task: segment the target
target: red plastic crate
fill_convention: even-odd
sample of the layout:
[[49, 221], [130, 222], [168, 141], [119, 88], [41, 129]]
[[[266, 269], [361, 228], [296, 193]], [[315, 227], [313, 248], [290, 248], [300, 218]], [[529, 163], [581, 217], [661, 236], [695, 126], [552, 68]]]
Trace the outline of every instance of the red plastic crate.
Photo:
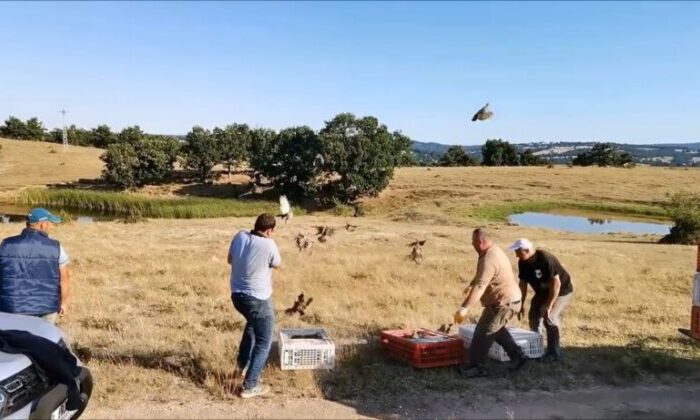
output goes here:
[[700, 340], [700, 306], [693, 305], [691, 312], [691, 325], [690, 332], [692, 337], [696, 339]]
[[[435, 331], [424, 329], [413, 330], [409, 329], [402, 329], [398, 330], [386, 330], [381, 333], [382, 344], [390, 356], [399, 360], [406, 362], [416, 368], [425, 368], [457, 365], [463, 361], [465, 351], [463, 342], [461, 338]], [[415, 330], [429, 337], [444, 337], [445, 340], [437, 342], [416, 342], [408, 338]]]

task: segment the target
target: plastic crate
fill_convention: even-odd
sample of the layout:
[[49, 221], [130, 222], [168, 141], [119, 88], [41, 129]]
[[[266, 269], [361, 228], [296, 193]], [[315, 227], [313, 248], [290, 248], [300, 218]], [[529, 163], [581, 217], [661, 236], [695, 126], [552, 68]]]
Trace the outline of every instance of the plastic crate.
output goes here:
[[[448, 366], [460, 364], [464, 359], [465, 352], [463, 342], [460, 338], [439, 332], [426, 329], [399, 329], [382, 331], [381, 336], [382, 345], [390, 356], [407, 363], [416, 368], [426, 368]], [[409, 338], [415, 332], [421, 334], [424, 338]]]
[[692, 301], [694, 306], [700, 306], [700, 273], [696, 273], [694, 278], [693, 291], [693, 297]]
[[281, 329], [279, 342], [280, 364], [282, 370], [315, 369], [333, 369], [335, 362], [335, 345], [330, 337], [323, 328], [290, 328], [288, 329]]
[[690, 333], [693, 338], [700, 340], [700, 306], [693, 305], [691, 312], [691, 324]]
[[[539, 358], [543, 356], [544, 352], [544, 341], [542, 335], [536, 332], [531, 331], [518, 328], [513, 328], [509, 327], [508, 330], [513, 337], [515, 341], [529, 358]], [[459, 327], [459, 336], [462, 337], [465, 346], [469, 349], [474, 333], [475, 327], [474, 323], [469, 325], [463, 325]], [[500, 361], [509, 361], [510, 359], [506, 352], [498, 343], [494, 342], [488, 353], [488, 357]]]

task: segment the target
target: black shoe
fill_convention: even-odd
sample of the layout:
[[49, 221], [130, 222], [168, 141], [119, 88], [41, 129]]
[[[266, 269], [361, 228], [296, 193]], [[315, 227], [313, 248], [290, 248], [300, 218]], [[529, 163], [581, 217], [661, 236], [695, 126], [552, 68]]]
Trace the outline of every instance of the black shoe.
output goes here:
[[551, 363], [555, 363], [560, 361], [560, 355], [555, 353], [547, 353], [541, 358], [541, 362], [546, 364]]
[[489, 376], [487, 372], [483, 367], [477, 366], [460, 366], [459, 371], [462, 376], [466, 378], [471, 378], [484, 377]]
[[524, 355], [520, 357], [509, 367], [509, 372], [514, 372], [518, 371], [528, 363], [531, 359]]

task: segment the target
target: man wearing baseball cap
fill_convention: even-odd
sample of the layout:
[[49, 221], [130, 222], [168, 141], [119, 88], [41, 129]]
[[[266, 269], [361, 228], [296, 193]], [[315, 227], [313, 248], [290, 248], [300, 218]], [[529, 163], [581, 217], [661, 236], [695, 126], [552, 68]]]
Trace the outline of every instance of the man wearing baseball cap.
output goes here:
[[27, 214], [27, 225], [19, 235], [6, 238], [0, 244], [0, 312], [4, 312], [37, 316], [55, 322], [56, 316], [65, 314], [68, 302], [70, 276], [68, 267], [69, 259], [64, 249], [57, 240], [49, 238], [48, 233], [55, 224], [61, 223], [61, 218], [42, 208], [34, 208]]
[[523, 305], [518, 316], [522, 317], [525, 312], [525, 301], [527, 293], [527, 285], [529, 284], [535, 292], [528, 315], [530, 330], [538, 331], [543, 320], [546, 331], [547, 339], [547, 350], [541, 361], [548, 362], [558, 361], [561, 357], [560, 342], [560, 329], [561, 325], [560, 316], [569, 303], [573, 295], [573, 287], [570, 276], [555, 256], [544, 250], [535, 248], [533, 244], [528, 239], [520, 238], [509, 248], [515, 252], [518, 262], [518, 268]]

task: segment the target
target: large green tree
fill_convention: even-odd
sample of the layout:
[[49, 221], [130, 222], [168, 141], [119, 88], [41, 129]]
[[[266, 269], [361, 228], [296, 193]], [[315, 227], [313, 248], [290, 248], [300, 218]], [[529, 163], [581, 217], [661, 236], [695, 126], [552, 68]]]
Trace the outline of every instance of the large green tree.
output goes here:
[[332, 177], [337, 178], [334, 182], [334, 196], [342, 200], [351, 201], [365, 195], [376, 195], [387, 186], [393, 175], [394, 169], [400, 158], [400, 153], [406, 146], [410, 147], [410, 141], [404, 136], [399, 133], [392, 133], [374, 117], [370, 116], [359, 118], [350, 113], [341, 113], [326, 123], [320, 134], [325, 150], [324, 156], [326, 169], [331, 172]]
[[186, 136], [186, 142], [182, 149], [186, 168], [195, 172], [201, 182], [205, 182], [210, 179], [212, 168], [221, 160], [221, 154], [220, 145], [210, 131], [196, 125]]
[[516, 147], [506, 141], [499, 139], [488, 139], [482, 147], [482, 164], [486, 166], [519, 166], [519, 159]]
[[323, 146], [320, 138], [316, 132], [307, 126], [300, 126], [282, 129], [277, 136], [276, 145], [272, 154], [271, 159], [273, 164], [269, 166], [270, 171], [263, 174], [274, 181], [276, 186], [283, 192], [287, 194], [301, 196], [311, 196], [318, 192], [321, 185], [321, 176], [323, 169], [323, 160], [322, 156]]
[[247, 159], [249, 147], [251, 140], [251, 133], [248, 124], [239, 124], [235, 123], [227, 126], [222, 129], [217, 127], [213, 131], [213, 135], [220, 151], [220, 159], [227, 169], [229, 181], [231, 180], [232, 169], [241, 164]]
[[180, 145], [176, 139], [164, 136], [148, 136], [137, 126], [124, 128], [117, 137], [117, 142], [109, 146], [107, 152], [101, 156], [106, 165], [105, 179], [123, 187], [129, 187], [162, 182], [171, 177]]

